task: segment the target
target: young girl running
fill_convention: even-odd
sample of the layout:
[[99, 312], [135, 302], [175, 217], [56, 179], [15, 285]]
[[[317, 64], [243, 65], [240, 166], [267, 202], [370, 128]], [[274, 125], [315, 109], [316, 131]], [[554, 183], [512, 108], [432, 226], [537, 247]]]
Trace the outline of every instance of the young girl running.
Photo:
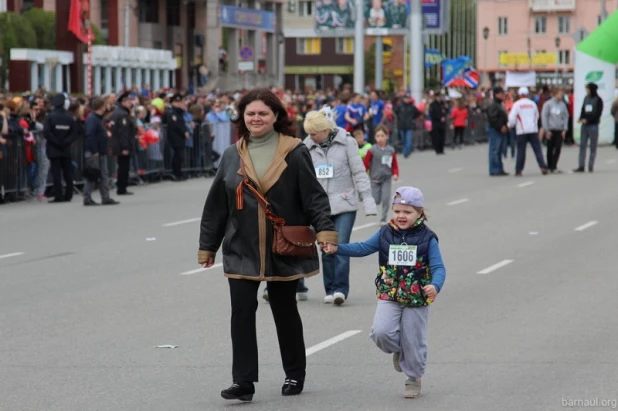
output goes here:
[[422, 191], [413, 187], [402, 187], [397, 189], [393, 199], [394, 218], [365, 242], [335, 245], [331, 244], [324, 246], [324, 252], [353, 257], [362, 257], [378, 252], [380, 270], [375, 281], [379, 300], [370, 337], [382, 351], [393, 355], [393, 361], [395, 370], [406, 374], [404, 398], [417, 398], [421, 391], [421, 381], [426, 367], [428, 306], [434, 300], [444, 284], [446, 272], [439, 248], [437, 235], [425, 223], [427, 219], [424, 212], [424, 201]]

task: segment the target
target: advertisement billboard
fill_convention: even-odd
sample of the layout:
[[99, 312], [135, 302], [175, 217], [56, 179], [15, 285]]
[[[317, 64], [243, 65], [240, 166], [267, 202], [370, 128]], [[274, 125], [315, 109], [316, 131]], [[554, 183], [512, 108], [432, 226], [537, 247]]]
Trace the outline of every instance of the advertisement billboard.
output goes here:
[[[407, 34], [409, 26], [409, 18], [411, 9], [410, 0], [364, 0], [364, 8], [358, 14], [355, 9], [355, 0], [316, 0], [314, 4], [315, 26], [317, 32], [326, 35], [332, 35], [338, 32], [353, 32], [357, 16], [362, 16], [367, 35], [402, 35]], [[448, 0], [420, 0], [425, 24], [425, 30], [427, 34], [439, 34], [447, 30], [448, 18]]]

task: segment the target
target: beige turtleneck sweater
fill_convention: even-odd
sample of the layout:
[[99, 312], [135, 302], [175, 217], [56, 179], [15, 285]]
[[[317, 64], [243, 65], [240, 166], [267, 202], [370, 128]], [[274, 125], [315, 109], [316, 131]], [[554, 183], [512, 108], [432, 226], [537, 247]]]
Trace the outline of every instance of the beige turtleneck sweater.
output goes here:
[[268, 133], [263, 136], [251, 136], [247, 146], [250, 157], [257, 175], [260, 180], [262, 179], [265, 172], [272, 161], [276, 153], [279, 141], [279, 133], [273, 129]]

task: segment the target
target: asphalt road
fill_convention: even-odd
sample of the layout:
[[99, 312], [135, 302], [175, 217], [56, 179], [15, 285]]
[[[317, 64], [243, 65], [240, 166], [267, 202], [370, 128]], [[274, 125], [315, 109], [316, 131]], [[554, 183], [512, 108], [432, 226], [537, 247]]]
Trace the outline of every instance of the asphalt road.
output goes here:
[[[404, 377], [393, 370], [390, 356], [379, 351], [368, 337], [376, 303], [373, 280], [377, 267], [377, 256], [353, 260], [350, 298], [342, 307], [324, 306], [321, 276], [309, 279], [309, 301], [300, 303], [308, 351], [308, 375], [303, 395], [285, 399], [279, 394], [283, 378], [273, 320], [268, 305], [261, 301], [258, 316], [261, 379], [253, 403], [241, 405], [222, 400], [218, 392], [231, 384], [231, 354], [228, 288], [220, 267], [202, 271], [196, 264], [198, 221], [210, 181], [204, 179], [139, 187], [117, 207], [84, 208], [79, 197], [70, 204], [21, 204], [0, 207], [0, 411], [180, 411], [242, 409], [261, 410], [502, 410], [556, 410], [588, 399], [611, 409], [618, 397], [618, 217], [618, 151], [609, 147], [600, 149], [595, 173], [541, 176], [530, 151], [524, 177], [487, 177], [486, 146], [474, 146], [439, 157], [426, 151], [401, 162], [402, 182], [424, 190], [430, 225], [438, 234], [447, 269], [447, 283], [430, 310], [428, 366], [421, 399], [407, 400], [402, 397]], [[353, 240], [366, 239], [378, 228], [376, 218], [358, 214]], [[566, 171], [576, 165], [577, 149], [566, 148], [560, 162]], [[178, 348], [153, 348], [170, 344]]]

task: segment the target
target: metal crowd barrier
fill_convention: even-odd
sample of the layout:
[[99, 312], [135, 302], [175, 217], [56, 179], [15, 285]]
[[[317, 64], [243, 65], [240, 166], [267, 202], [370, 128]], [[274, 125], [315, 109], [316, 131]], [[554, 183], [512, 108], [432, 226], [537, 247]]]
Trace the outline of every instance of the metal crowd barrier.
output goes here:
[[[50, 167], [45, 151], [45, 140], [41, 131], [32, 132], [35, 141], [29, 142], [20, 137], [8, 135], [6, 145], [0, 145], [0, 198], [15, 201], [33, 198], [36, 192], [43, 193], [54, 184], [51, 174], [40, 169]], [[171, 162], [173, 151], [167, 141], [167, 131], [165, 126], [156, 126], [148, 124], [145, 130], [156, 127], [160, 137], [158, 142], [144, 147], [136, 141], [130, 164], [130, 183], [138, 185], [161, 180], [171, 175]], [[214, 159], [223, 153], [214, 153], [210, 124], [204, 122], [193, 128], [193, 134], [183, 148], [183, 157], [182, 170], [185, 175], [196, 177], [200, 176], [211, 177], [216, 173]], [[71, 154], [74, 171], [74, 184], [78, 192], [85, 182], [83, 175], [84, 159], [84, 140], [81, 136], [71, 147]], [[110, 188], [114, 189], [117, 179], [117, 164], [116, 157], [112, 156], [110, 143], [110, 153], [107, 157], [110, 180]], [[234, 137], [233, 133], [229, 133], [230, 137], [229, 145], [233, 143]], [[37, 181], [46, 173], [47, 177], [44, 182]]]

